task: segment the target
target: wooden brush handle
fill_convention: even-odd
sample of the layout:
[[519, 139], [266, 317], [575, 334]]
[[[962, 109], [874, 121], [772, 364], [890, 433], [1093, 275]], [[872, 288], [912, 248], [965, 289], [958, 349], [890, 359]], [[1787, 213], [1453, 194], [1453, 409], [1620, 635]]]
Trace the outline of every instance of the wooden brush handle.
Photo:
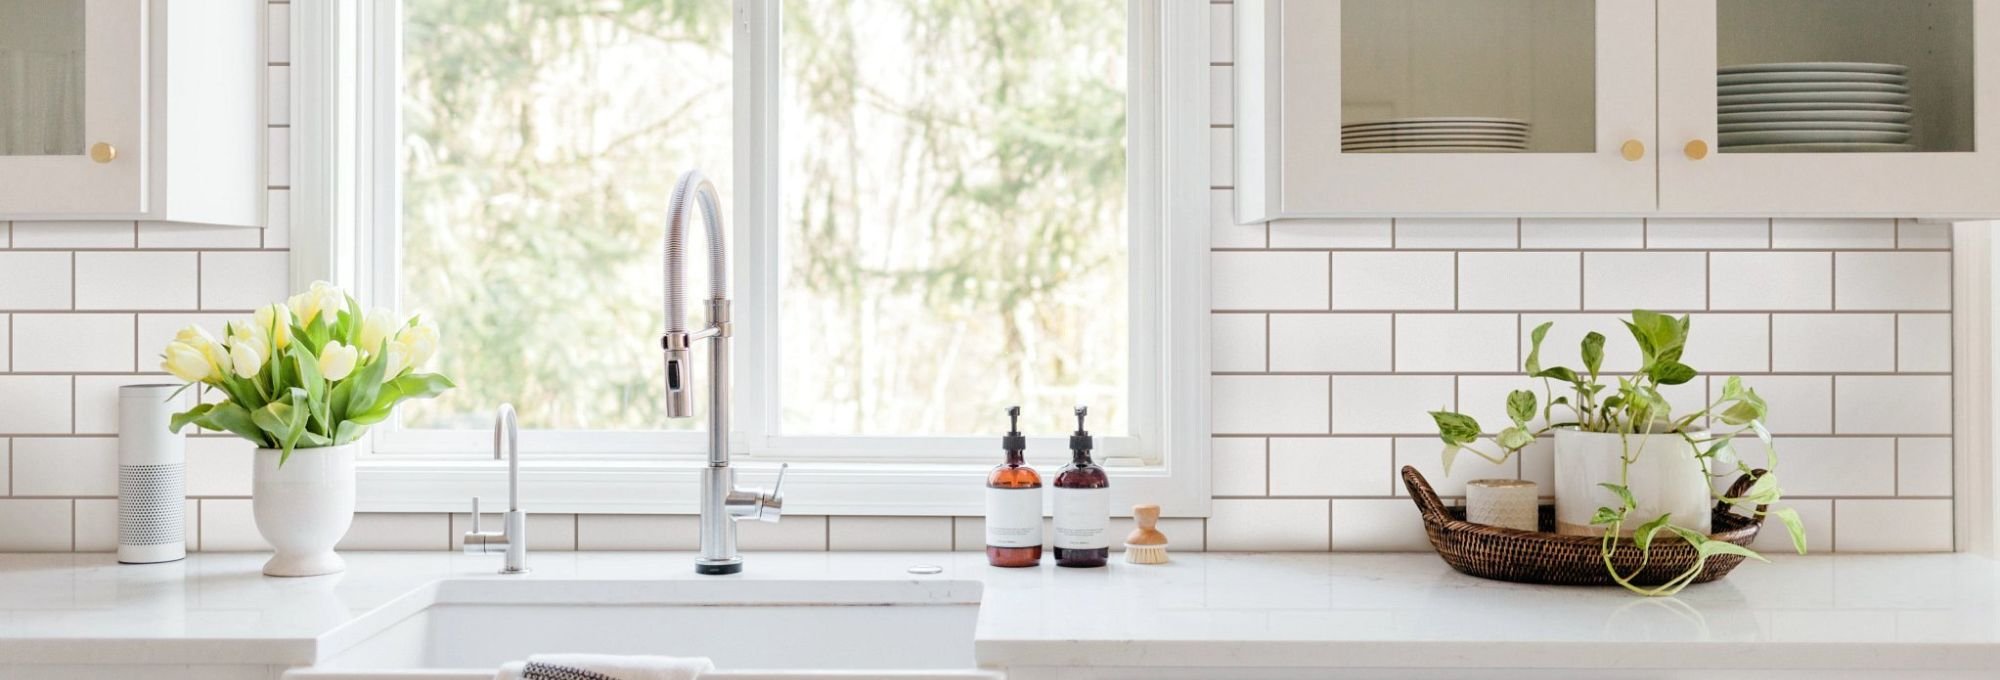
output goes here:
[[1160, 515], [1160, 506], [1153, 504], [1136, 504], [1132, 509], [1136, 527], [1141, 530], [1154, 530]]

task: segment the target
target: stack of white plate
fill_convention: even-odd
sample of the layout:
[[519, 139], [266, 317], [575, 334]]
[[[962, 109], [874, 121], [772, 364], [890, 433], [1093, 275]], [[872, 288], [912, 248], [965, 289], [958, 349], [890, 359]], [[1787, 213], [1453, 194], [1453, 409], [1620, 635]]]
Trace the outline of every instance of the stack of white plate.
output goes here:
[[1530, 123], [1519, 119], [1480, 117], [1416, 117], [1347, 124], [1342, 125], [1342, 151], [1346, 153], [1431, 153], [1520, 152], [1526, 149], [1530, 134]]
[[1718, 69], [1718, 100], [1719, 146], [1726, 151], [1760, 153], [1791, 152], [1890, 152], [1914, 150], [1908, 143], [1914, 111], [1909, 103], [1908, 67], [1894, 64], [1845, 62], [1794, 62], [1727, 66]]

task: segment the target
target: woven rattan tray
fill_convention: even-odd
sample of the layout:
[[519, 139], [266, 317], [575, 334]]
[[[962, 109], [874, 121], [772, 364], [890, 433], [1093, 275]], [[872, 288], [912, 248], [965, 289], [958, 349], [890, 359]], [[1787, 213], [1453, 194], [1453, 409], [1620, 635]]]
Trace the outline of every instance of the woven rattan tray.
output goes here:
[[[1467, 522], [1463, 507], [1446, 507], [1420, 472], [1407, 465], [1401, 469], [1402, 478], [1421, 513], [1431, 544], [1448, 564], [1460, 572], [1484, 578], [1527, 583], [1565, 585], [1613, 585], [1601, 552], [1601, 536], [1569, 536], [1554, 533], [1554, 506], [1541, 505], [1538, 533]], [[1696, 560], [1696, 550], [1675, 536], [1655, 540], [1642, 572], [1632, 581], [1638, 585], [1655, 585], [1667, 582], [1688, 569]], [[1757, 536], [1762, 520], [1733, 513], [1720, 502], [1713, 512], [1711, 538], [1746, 547]], [[1745, 558], [1721, 553], [1710, 557], [1695, 580], [1698, 584], [1722, 578]], [[1630, 539], [1620, 539], [1611, 560], [1620, 574], [1629, 574], [1641, 565], [1641, 553]], [[1740, 496], [1763, 470], [1758, 470], [1737, 479], [1726, 495]]]

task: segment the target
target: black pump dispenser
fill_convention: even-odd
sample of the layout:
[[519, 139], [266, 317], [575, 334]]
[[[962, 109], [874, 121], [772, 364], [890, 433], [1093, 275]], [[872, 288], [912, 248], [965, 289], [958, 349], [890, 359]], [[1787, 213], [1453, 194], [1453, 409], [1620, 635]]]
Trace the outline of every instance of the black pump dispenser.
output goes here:
[[1070, 437], [1069, 444], [1075, 460], [1082, 461], [1088, 460], [1090, 452], [1094, 449], [1094, 439], [1084, 426], [1087, 413], [1087, 406], [1078, 406], [1075, 410], [1077, 421], [1077, 429]]
[[1018, 455], [1023, 454], [1026, 448], [1026, 438], [1019, 430], [1018, 422], [1021, 411], [1020, 406], [1013, 406], [1008, 409], [1007, 413], [1010, 418], [1010, 429], [1003, 437], [1003, 449], [1011, 459]]

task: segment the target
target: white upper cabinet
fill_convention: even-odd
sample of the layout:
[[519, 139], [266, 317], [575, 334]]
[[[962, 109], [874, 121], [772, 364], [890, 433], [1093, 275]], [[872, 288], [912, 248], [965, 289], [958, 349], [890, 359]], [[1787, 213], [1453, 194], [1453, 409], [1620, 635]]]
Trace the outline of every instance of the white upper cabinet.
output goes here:
[[1805, 215], [1931, 217], [2000, 216], [2000, 144], [1979, 144], [2000, 127], [2000, 0], [1239, 0], [1235, 3], [1236, 205], [1238, 221], [1382, 215]]
[[1992, 216], [2000, 213], [2000, 48], [2000, 2], [1979, 0], [1671, 0], [1659, 2], [1661, 141], [1669, 147], [1661, 155], [1660, 209], [1677, 213], [1738, 213], [1909, 216]]
[[241, 0], [170, 3], [166, 0], [0, 0], [0, 220], [139, 219], [250, 226], [262, 224], [262, 167], [260, 3]]

